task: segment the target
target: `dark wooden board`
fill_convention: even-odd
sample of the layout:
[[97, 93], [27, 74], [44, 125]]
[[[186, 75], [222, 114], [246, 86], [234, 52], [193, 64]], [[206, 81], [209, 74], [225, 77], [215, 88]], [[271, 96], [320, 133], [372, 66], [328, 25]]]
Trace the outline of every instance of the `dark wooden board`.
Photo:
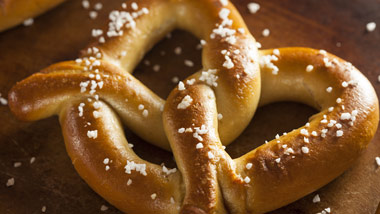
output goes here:
[[[19, 122], [11, 115], [7, 106], [0, 106], [0, 213], [12, 214], [41, 213], [41, 206], [47, 206], [47, 213], [100, 213], [100, 207], [104, 204], [110, 207], [105, 213], [115, 214], [120, 212], [91, 190], [75, 171], [65, 150], [60, 127], [56, 117], [31, 123]], [[249, 1], [235, 1], [234, 2], [244, 18], [252, 33], [264, 48], [270, 48], [290, 46], [303, 46], [327, 50], [351, 62], [368, 77], [380, 96], [380, 85], [377, 81], [377, 77], [380, 73], [380, 26], [372, 34], [365, 31], [365, 24], [373, 20], [380, 25], [380, 1], [376, 0], [256, 0], [262, 6], [257, 14], [250, 14], [246, 6]], [[0, 34], [0, 92], [4, 97], [13, 85], [24, 78], [55, 62], [76, 58], [79, 50], [88, 44], [91, 29], [105, 24], [108, 12], [122, 2], [121, 0], [100, 0], [104, 7], [95, 21], [88, 18], [88, 12], [82, 8], [80, 0], [71, 0], [35, 20], [35, 24], [30, 27], [20, 26]], [[380, 168], [375, 165], [375, 157], [380, 155], [380, 130], [354, 166], [331, 183], [319, 190], [289, 205], [271, 213], [275, 214], [306, 214], [319, 212], [325, 208], [330, 207], [333, 213], [358, 214], [374, 214], [380, 199]], [[174, 31], [171, 39], [164, 39], [144, 57], [152, 63], [149, 67], [141, 63], [136, 69], [135, 75], [164, 99], [174, 86], [170, 79], [174, 76], [185, 78], [201, 66], [200, 51], [195, 48], [198, 40], [188, 33], [180, 31]], [[237, 157], [273, 138], [275, 134], [289, 131], [302, 125], [316, 111], [309, 107], [293, 103], [279, 103], [260, 108], [248, 128], [227, 150], [232, 157]], [[149, 145], [126, 129], [127, 140], [134, 143], [136, 152], [143, 158], [156, 163], [164, 162], [169, 165], [174, 165], [171, 154]], [[184, 67], [184, 59], [191, 59], [196, 63], [194, 68]], [[177, 45], [183, 48], [183, 54], [177, 56], [172, 52]], [[7, 188], [5, 184], [10, 177], [15, 177], [15, 185]], [[317, 192], [321, 198], [321, 202], [317, 204], [312, 203], [312, 199]], [[263, 37], [261, 33], [267, 27], [271, 32], [270, 37]], [[151, 65], [158, 64], [162, 67], [158, 73], [154, 72]], [[23, 162], [19, 168], [13, 167], [14, 162]], [[37, 157], [33, 164], [28, 163], [31, 157]]]

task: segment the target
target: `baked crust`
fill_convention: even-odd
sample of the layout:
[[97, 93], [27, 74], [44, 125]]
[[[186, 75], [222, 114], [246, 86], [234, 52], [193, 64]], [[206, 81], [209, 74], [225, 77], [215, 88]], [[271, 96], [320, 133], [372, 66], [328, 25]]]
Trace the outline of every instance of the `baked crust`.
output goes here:
[[0, 0], [0, 32], [15, 26], [21, 23], [27, 19], [35, 17], [41, 14], [63, 2], [65, 0]]

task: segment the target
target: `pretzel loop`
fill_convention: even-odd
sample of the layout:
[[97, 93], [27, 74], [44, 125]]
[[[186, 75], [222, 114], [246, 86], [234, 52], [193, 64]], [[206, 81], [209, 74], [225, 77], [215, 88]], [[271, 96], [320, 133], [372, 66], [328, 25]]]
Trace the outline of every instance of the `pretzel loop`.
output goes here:
[[[312, 116], [306, 125], [281, 136], [234, 160], [222, 148], [222, 144], [217, 131], [217, 110], [213, 92], [200, 85], [194, 85], [185, 91], [173, 90], [167, 100], [163, 118], [165, 128], [179, 167], [185, 181], [186, 189], [183, 212], [196, 208], [204, 210], [208, 213], [226, 212], [233, 213], [263, 213], [278, 208], [314, 191], [337, 177], [349, 167], [371, 140], [377, 128], [378, 114], [378, 103], [376, 94], [367, 79], [351, 64], [325, 52], [306, 48], [284, 48], [275, 50], [265, 50], [260, 52], [261, 60], [277, 51], [277, 59], [271, 67], [263, 63], [261, 67], [262, 81], [262, 90], [261, 105], [281, 101], [297, 101], [314, 107], [321, 111]], [[185, 109], [178, 109], [178, 104], [187, 96], [194, 97], [192, 105]], [[190, 127], [197, 130], [201, 126], [203, 131], [197, 131], [202, 139], [192, 133], [181, 133], [177, 131], [180, 127]], [[307, 65], [315, 65], [312, 71], [306, 71]], [[277, 67], [279, 72], [273, 76], [273, 66]], [[203, 192], [196, 191], [201, 188]]]
[[[96, 46], [103, 55], [103, 59], [125, 69], [128, 73], [132, 73], [134, 68], [148, 49], [152, 47], [155, 43], [170, 31], [176, 28], [187, 30], [206, 42], [202, 54], [203, 71], [198, 72], [183, 83], [194, 83], [193, 78], [197, 81], [201, 78], [203, 72], [209, 72], [208, 76], [212, 75], [218, 77], [217, 81], [211, 81], [206, 78], [202, 79], [213, 87], [217, 96], [218, 111], [228, 123], [221, 122], [219, 128], [224, 145], [231, 143], [245, 128], [254, 114], [258, 102], [260, 91], [260, 75], [258, 61], [258, 54], [255, 41], [249, 32], [237, 10], [230, 4], [223, 6], [219, 0], [195, 1], [187, 0], [183, 1], [177, 0], [159, 0], [147, 3], [143, 1], [139, 4], [140, 8], [148, 7], [149, 13], [138, 18], [133, 29], [123, 30], [123, 36], [112, 38], [104, 44], [98, 43]], [[168, 149], [169, 144], [165, 135], [149, 139], [144, 135], [139, 134], [138, 128], [133, 130], [142, 138], [155, 145]], [[227, 56], [231, 61], [228, 66], [234, 66], [228, 70], [224, 65]], [[232, 36], [228, 36], [232, 30], [236, 33]], [[233, 42], [225, 42], [229, 39], [237, 41]], [[233, 24], [224, 24], [230, 20]], [[122, 55], [124, 51], [131, 54]], [[231, 59], [228, 55], [235, 56]], [[241, 86], [245, 86], [243, 91]]]

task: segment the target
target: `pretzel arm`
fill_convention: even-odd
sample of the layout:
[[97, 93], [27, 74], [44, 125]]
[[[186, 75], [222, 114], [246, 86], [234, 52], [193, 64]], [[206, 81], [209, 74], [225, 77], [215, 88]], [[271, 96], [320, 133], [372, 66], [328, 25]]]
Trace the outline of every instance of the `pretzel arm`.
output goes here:
[[[186, 91], [181, 91], [175, 90], [168, 99], [167, 108], [164, 112], [165, 124], [164, 122], [166, 132], [169, 133], [168, 137], [177, 161], [177, 164], [183, 175], [185, 181], [186, 193], [183, 206], [181, 213], [193, 213], [191, 211], [198, 213], [226, 213], [216, 176], [217, 176], [217, 169], [215, 164], [219, 154], [213, 153], [217, 147], [222, 150], [217, 131], [214, 127], [217, 127], [217, 112], [215, 102], [215, 96], [213, 92], [209, 87], [202, 84], [190, 86]], [[190, 96], [193, 99], [189, 108], [178, 110], [177, 107], [186, 96]], [[192, 130], [184, 132], [180, 130], [182, 128]], [[202, 130], [206, 132], [199, 132], [196, 130]]]
[[[18, 118], [25, 120], [36, 120], [48, 117], [52, 115], [60, 113], [63, 104], [72, 100], [87, 98], [91, 99], [95, 102], [94, 94], [90, 93], [93, 79], [89, 77], [90, 73], [83, 71], [83, 67], [77, 63], [71, 61], [53, 65], [39, 73], [37, 73], [26, 79], [18, 83], [10, 92], [9, 96], [11, 109]], [[110, 104], [117, 112], [127, 126], [144, 139], [151, 142], [155, 145], [168, 150], [170, 149], [162, 124], [162, 113], [164, 101], [151, 91], [144, 85], [130, 74], [125, 72], [106, 62], [102, 61], [99, 67], [103, 83], [101, 90], [97, 90], [100, 99]], [[81, 93], [81, 83], [88, 83], [86, 90]], [[144, 116], [143, 109], [138, 109], [141, 104], [149, 114]], [[81, 106], [78, 104], [77, 109]]]
[[[81, 176], [94, 190], [105, 198], [109, 198], [109, 202], [114, 205], [127, 212], [135, 213], [137, 209], [142, 213], [177, 213], [183, 199], [182, 179], [179, 171], [169, 174], [164, 173], [162, 166], [150, 163], [139, 158], [130, 147], [124, 135], [124, 131], [120, 122], [117, 116], [111, 108], [105, 102], [99, 101], [99, 107], [95, 109], [85, 98], [65, 105], [59, 116], [67, 151], [71, 158], [75, 168]], [[79, 112], [77, 107], [80, 103], [84, 103], [88, 106], [84, 109], [82, 117], [78, 116]], [[97, 131], [96, 139], [88, 137], [88, 131]], [[96, 109], [102, 117], [96, 118], [92, 115]]]

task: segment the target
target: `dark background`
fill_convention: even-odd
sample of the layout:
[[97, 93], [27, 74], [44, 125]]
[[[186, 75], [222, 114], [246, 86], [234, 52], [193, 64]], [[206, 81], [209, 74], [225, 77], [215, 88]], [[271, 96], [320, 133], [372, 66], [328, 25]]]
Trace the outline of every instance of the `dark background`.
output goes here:
[[[88, 187], [75, 171], [65, 150], [60, 127], [56, 117], [30, 123], [19, 122], [11, 115], [7, 106], [0, 106], [0, 213], [10, 214], [41, 213], [42, 206], [47, 206], [47, 213], [102, 213], [99, 208], [104, 204], [110, 208], [103, 213], [115, 214], [120, 212], [105, 201]], [[255, 38], [266, 48], [293, 46], [304, 46], [326, 50], [351, 62], [368, 77], [379, 95], [380, 87], [377, 77], [380, 73], [380, 0], [257, 0], [261, 7], [257, 14], [250, 14], [247, 8], [248, 1], [238, 1], [233, 1], [241, 13]], [[103, 8], [95, 21], [88, 17], [89, 10], [82, 9], [80, 0], [72, 0], [35, 19], [35, 24], [30, 27], [20, 26], [0, 34], [0, 93], [4, 97], [15, 83], [53, 63], [76, 58], [79, 50], [86, 46], [91, 34], [91, 29], [105, 24], [110, 9], [119, 7], [121, 0], [109, 0], [91, 1], [91, 3], [102, 2]], [[378, 131], [368, 148], [350, 170], [323, 188], [271, 214], [306, 214], [319, 212], [330, 206], [332, 213], [359, 214], [374, 214], [380, 199], [380, 168], [375, 165], [375, 157], [380, 155], [380, 132]], [[181, 80], [201, 67], [200, 51], [195, 48], [199, 41], [190, 34], [182, 31], [174, 31], [171, 39], [164, 39], [145, 56], [151, 63], [150, 67], [141, 63], [136, 69], [134, 75], [164, 99], [175, 84], [170, 81], [173, 76], [178, 76]], [[232, 157], [237, 157], [273, 138], [276, 134], [291, 130], [305, 124], [309, 116], [316, 112], [311, 108], [297, 103], [278, 103], [260, 108], [248, 128], [227, 150]], [[135, 145], [135, 151], [143, 158], [156, 163], [164, 162], [169, 166], [174, 166], [171, 154], [149, 145], [130, 132], [126, 130], [127, 139]], [[366, 24], [374, 20], [378, 25], [375, 31], [370, 33], [366, 32]], [[184, 59], [189, 59], [195, 62], [195, 66], [191, 68], [184, 66]], [[10, 177], [15, 177], [15, 186], [6, 187], [6, 182]], [[177, 57], [172, 50], [178, 46], [182, 47], [183, 53]], [[317, 204], [312, 203], [312, 199], [317, 192], [321, 198], [321, 202]], [[260, 34], [267, 27], [271, 32], [269, 37], [264, 37]], [[161, 66], [160, 72], [154, 72], [152, 68], [156, 64]], [[13, 167], [14, 162], [22, 162], [22, 166], [17, 168]], [[37, 157], [33, 164], [28, 163], [31, 157]]]

